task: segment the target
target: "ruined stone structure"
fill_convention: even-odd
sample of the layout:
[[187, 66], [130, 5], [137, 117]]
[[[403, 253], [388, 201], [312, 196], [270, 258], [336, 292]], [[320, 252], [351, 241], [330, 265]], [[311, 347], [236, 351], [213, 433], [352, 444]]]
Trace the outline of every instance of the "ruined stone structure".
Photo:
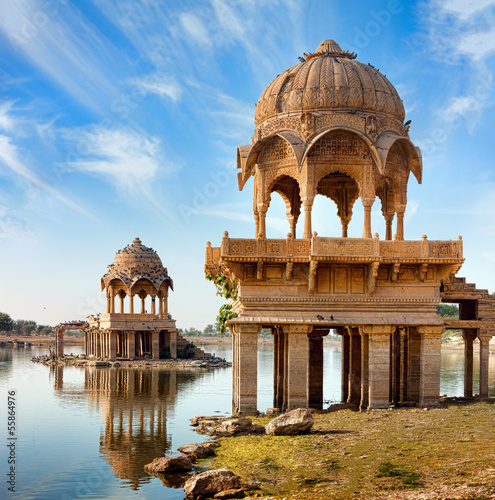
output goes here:
[[[112, 359], [122, 357], [130, 359], [148, 357], [159, 359], [161, 351], [168, 349], [171, 357], [177, 357], [177, 331], [174, 319], [168, 319], [168, 291], [173, 288], [173, 283], [155, 250], [144, 246], [137, 237], [132, 244], [119, 251], [101, 281], [102, 290], [106, 290], [107, 302], [106, 314], [99, 314], [88, 318], [89, 325], [85, 330], [85, 351], [87, 355]], [[135, 311], [134, 296], [140, 299], [140, 306]], [[115, 304], [117, 298], [119, 306], [117, 313]]]
[[[356, 55], [342, 50], [333, 40], [326, 40], [298, 64], [280, 74], [266, 88], [256, 106], [253, 144], [237, 147], [238, 182], [241, 190], [253, 176], [255, 234], [253, 239], [233, 239], [225, 232], [219, 249], [207, 244], [205, 271], [210, 274], [226, 276], [238, 285], [238, 297], [232, 308], [239, 316], [228, 323], [233, 336], [233, 411], [252, 415], [257, 409], [257, 333], [263, 328], [271, 329], [274, 339], [274, 407], [284, 411], [300, 407], [321, 408], [323, 395], [323, 337], [333, 328], [342, 338], [342, 401], [356, 403], [362, 408], [386, 408], [391, 404], [429, 406], [438, 402], [440, 378], [440, 343], [445, 324], [435, 311], [440, 301], [448, 299], [448, 285], [463, 263], [462, 237], [447, 241], [405, 240], [403, 223], [407, 202], [407, 188], [410, 172], [421, 184], [422, 162], [420, 151], [410, 140], [402, 101], [390, 81], [373, 66], [355, 61]], [[311, 209], [317, 194], [334, 201], [342, 228], [341, 235], [320, 236], [312, 230]], [[284, 239], [267, 239], [265, 220], [273, 192], [280, 194], [286, 205], [289, 232]], [[364, 223], [362, 238], [348, 238], [348, 227], [356, 201], [363, 205]], [[478, 320], [465, 335], [489, 339], [494, 331]], [[379, 202], [384, 222], [371, 220], [373, 203]], [[296, 234], [296, 223], [304, 211], [304, 231], [299, 239]], [[482, 394], [486, 395], [487, 370], [483, 368]], [[371, 231], [380, 222], [385, 238]]]

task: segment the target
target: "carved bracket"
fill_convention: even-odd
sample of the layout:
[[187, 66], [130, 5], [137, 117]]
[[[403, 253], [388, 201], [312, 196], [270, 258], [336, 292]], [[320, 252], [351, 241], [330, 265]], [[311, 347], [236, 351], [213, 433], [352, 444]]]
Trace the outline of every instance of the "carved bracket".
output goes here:
[[376, 284], [376, 278], [377, 276], [380, 263], [378, 262], [373, 262], [369, 264], [368, 275], [368, 293], [370, 294], [374, 293]]
[[314, 260], [310, 261], [309, 274], [308, 290], [309, 294], [311, 294], [315, 293], [316, 285], [316, 280], [318, 261], [312, 261]]
[[395, 283], [396, 282], [398, 281], [399, 272], [400, 268], [400, 263], [397, 262], [392, 265], [390, 269], [390, 280]]
[[257, 279], [261, 281], [262, 279], [263, 281], [263, 260], [262, 262], [261, 260], [257, 262]]
[[292, 279], [293, 271], [293, 263], [294, 262], [290, 261], [286, 263], [286, 280], [289, 281]]
[[423, 283], [425, 279], [427, 274], [428, 267], [428, 263], [424, 263], [420, 265], [419, 270], [419, 280]]

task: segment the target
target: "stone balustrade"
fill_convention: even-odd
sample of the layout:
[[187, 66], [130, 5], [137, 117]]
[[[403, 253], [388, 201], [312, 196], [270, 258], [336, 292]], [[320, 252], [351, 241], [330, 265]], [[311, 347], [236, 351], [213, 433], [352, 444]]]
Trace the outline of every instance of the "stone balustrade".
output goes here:
[[206, 265], [219, 263], [220, 258], [227, 259], [244, 260], [264, 258], [295, 259], [302, 261], [329, 257], [337, 259], [371, 261], [391, 259], [443, 259], [453, 259], [458, 260], [463, 258], [462, 237], [456, 240], [436, 241], [428, 241], [425, 235], [420, 241], [402, 240], [380, 240], [376, 234], [374, 238], [339, 238], [319, 237], [314, 232], [311, 239], [293, 239], [290, 235], [285, 239], [268, 239], [262, 238], [250, 239], [229, 238], [228, 233], [222, 238], [221, 248], [212, 248], [210, 242], [207, 246]]

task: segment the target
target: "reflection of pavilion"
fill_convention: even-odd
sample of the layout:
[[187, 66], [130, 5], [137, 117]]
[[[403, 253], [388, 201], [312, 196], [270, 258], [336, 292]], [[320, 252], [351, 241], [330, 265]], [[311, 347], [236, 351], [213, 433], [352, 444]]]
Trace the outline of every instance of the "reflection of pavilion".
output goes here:
[[[154, 249], [144, 246], [137, 237], [132, 244], [119, 251], [101, 281], [102, 290], [106, 289], [107, 301], [107, 313], [89, 317], [89, 326], [85, 331], [85, 352], [96, 356], [113, 359], [117, 357], [134, 358], [151, 357], [157, 360], [161, 355], [175, 358], [177, 354], [177, 331], [174, 320], [168, 318], [168, 290], [173, 288], [173, 282]], [[135, 295], [140, 299], [140, 312], [135, 311], [134, 304]], [[116, 312], [115, 303], [117, 297], [119, 302], [119, 312]], [[126, 298], [128, 305], [126, 309]]]
[[[139, 486], [148, 476], [144, 471], [144, 466], [158, 456], [163, 456], [171, 447], [171, 438], [167, 434], [167, 408], [174, 404], [177, 392], [177, 376], [175, 371], [147, 370], [125, 368], [113, 369], [92, 367], [85, 370], [85, 387], [88, 391], [89, 407], [96, 410], [105, 418], [105, 432], [100, 438], [100, 450], [106, 457], [116, 476], [123, 480], [128, 481], [133, 489], [137, 490]], [[178, 381], [184, 380], [181, 375]]]

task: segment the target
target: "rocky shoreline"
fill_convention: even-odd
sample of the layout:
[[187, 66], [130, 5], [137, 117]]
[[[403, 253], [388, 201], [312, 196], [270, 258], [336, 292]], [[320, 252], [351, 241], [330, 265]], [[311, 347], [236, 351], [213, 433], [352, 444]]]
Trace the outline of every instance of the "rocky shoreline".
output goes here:
[[232, 367], [231, 363], [222, 358], [214, 357], [210, 357], [202, 359], [164, 359], [160, 360], [142, 359], [129, 360], [127, 359], [107, 360], [100, 358], [87, 358], [83, 355], [76, 356], [74, 355], [65, 355], [60, 357], [56, 357], [48, 355], [41, 355], [32, 358], [32, 362], [40, 363], [47, 366], [59, 365], [85, 367], [95, 366], [100, 367], [146, 368], [164, 368], [168, 369], [189, 368], [193, 369], [218, 368]]

